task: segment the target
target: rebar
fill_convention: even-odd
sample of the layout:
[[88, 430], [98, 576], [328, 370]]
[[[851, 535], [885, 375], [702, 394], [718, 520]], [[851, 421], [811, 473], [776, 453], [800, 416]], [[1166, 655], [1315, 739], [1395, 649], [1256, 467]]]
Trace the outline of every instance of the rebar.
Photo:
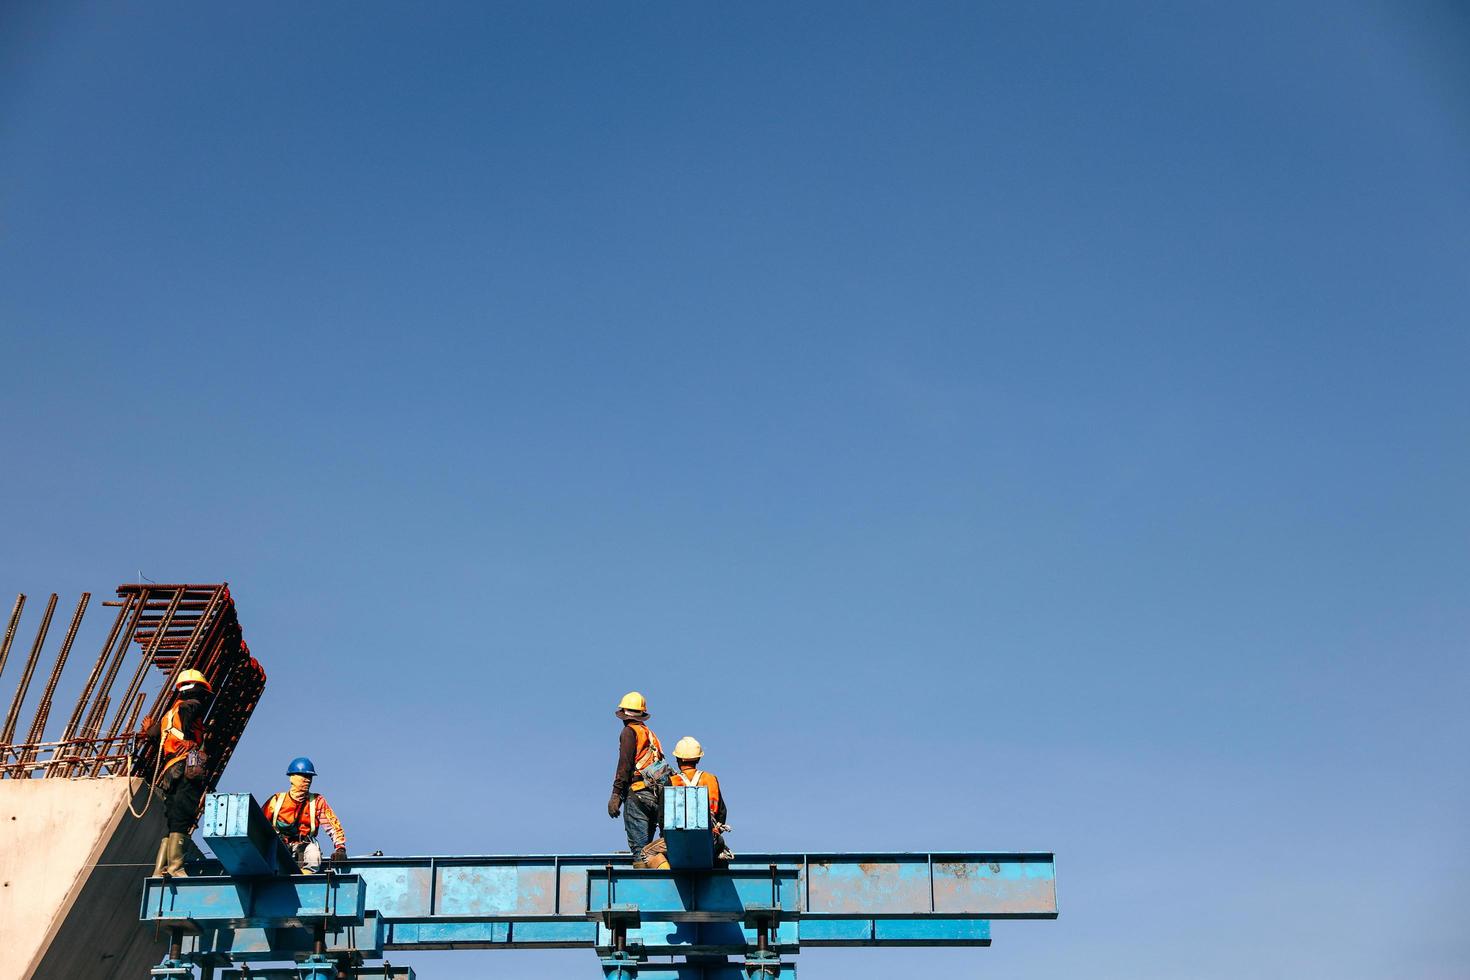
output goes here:
[[129, 646], [131, 634], [142, 611], [142, 606], [148, 596], [145, 588], [140, 600], [133, 608], [131, 621], [110, 661], [107, 671], [95, 694], [96, 700], [87, 714], [83, 726], [84, 737], [94, 740], [107, 710], [104, 704], [110, 702], [110, 692]]
[[52, 593], [39, 628], [21, 680], [7, 716], [3, 730], [0, 730], [0, 743], [12, 744], [20, 708], [37, 664], [58, 598], [58, 594]]
[[124, 693], [118, 702], [119, 710], [108, 732], [109, 739], [117, 734], [127, 709], [142, 684], [147, 669], [151, 666], [163, 633], [176, 612], [178, 604], [185, 594], [182, 589], [174, 593], [167, 609], [147, 646], [145, 647], [137, 668]]
[[72, 620], [65, 636], [26, 740], [29, 744], [41, 742], [52, 704], [53, 696], [91, 597], [90, 592], [82, 592]]
[[[24, 741], [12, 743], [59, 597], [52, 595], [7, 722], [9, 728], [0, 728], [0, 778], [43, 777], [81, 778], [114, 776], [123, 772], [136, 746], [135, 731], [146, 709], [151, 717], [167, 709], [174, 696], [172, 688], [182, 670], [201, 670], [216, 693], [206, 719], [209, 758], [208, 786], [214, 787], [261, 695], [266, 675], [245, 644], [227, 584], [161, 586], [150, 583], [118, 586], [116, 601], [106, 600], [99, 604], [119, 607], [58, 741], [44, 741], [58, 688], [93, 595], [82, 593]], [[113, 688], [135, 642], [140, 649], [139, 659], [126, 691], [114, 693]], [[4, 646], [11, 647], [26, 600], [24, 594], [17, 598]], [[152, 702], [143, 687], [151, 666], [162, 674], [162, 687]]]
[[[134, 599], [130, 597], [122, 603], [107, 640], [101, 650], [83, 689], [77, 699], [73, 711], [61, 736], [61, 742], [69, 742], [76, 734], [77, 728], [110, 653], [132, 606]], [[48, 771], [48, 776], [58, 771], [54, 768]], [[110, 602], [103, 602], [103, 606], [114, 605]]]
[[3, 671], [26, 599], [25, 594], [18, 594], [3, 640], [0, 644], [0, 674]]
[[216, 612], [221, 600], [228, 598], [228, 588], [224, 585], [214, 587], [197, 620], [188, 642], [172, 666], [165, 683], [164, 690], [171, 690], [180, 672], [191, 667], [208, 669], [213, 666], [200, 663], [204, 643], [196, 643], [196, 638], [201, 641], [208, 639], [213, 639], [214, 625], [213, 621], [218, 619]]
[[130, 714], [127, 726], [126, 731], [131, 732], [135, 731], [141, 711], [146, 698], [145, 694], [140, 692], [135, 699], [133, 708]]

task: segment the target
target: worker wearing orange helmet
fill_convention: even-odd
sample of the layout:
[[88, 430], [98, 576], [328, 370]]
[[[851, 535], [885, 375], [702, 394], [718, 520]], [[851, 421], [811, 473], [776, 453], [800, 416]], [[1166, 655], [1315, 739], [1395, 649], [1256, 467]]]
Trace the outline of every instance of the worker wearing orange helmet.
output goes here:
[[669, 783], [673, 768], [665, 762], [661, 742], [646, 723], [649, 717], [646, 700], [640, 692], [632, 691], [622, 698], [614, 714], [624, 722], [619, 741], [619, 754], [607, 810], [609, 817], [617, 818], [621, 809], [628, 843], [635, 867], [644, 867], [643, 850], [659, 832], [659, 811], [662, 786]]
[[675, 745], [674, 756], [678, 765], [678, 772], [672, 776], [672, 786], [706, 787], [708, 791], [711, 830], [714, 836], [714, 849], [718, 862], [727, 863], [734, 858], [724, 842], [723, 832], [729, 829], [725, 823], [727, 816], [727, 802], [718, 780], [713, 773], [703, 771], [698, 768], [704, 754], [701, 743], [691, 736], [685, 736]]
[[198, 819], [207, 776], [203, 745], [205, 735], [204, 718], [213, 692], [207, 679], [199, 670], [190, 669], [180, 672], [174, 683], [175, 698], [160, 720], [145, 719], [144, 738], [158, 739], [157, 778], [154, 785], [162, 792], [167, 834], [160, 844], [153, 875], [167, 877], [184, 875], [184, 859], [189, 837]]

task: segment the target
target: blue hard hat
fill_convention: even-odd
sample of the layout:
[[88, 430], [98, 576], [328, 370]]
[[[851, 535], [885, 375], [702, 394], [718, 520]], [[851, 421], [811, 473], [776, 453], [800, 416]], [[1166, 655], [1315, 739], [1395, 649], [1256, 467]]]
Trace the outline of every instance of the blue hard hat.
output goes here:
[[287, 771], [287, 775], [302, 775], [315, 777], [316, 773], [314, 765], [310, 759], [305, 757], [296, 757], [289, 765]]

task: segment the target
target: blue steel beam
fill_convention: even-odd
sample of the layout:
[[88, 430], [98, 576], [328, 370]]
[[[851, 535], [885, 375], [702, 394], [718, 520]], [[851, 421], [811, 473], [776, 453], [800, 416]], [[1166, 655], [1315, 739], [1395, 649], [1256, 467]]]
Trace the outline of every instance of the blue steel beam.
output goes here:
[[168, 925], [185, 925], [196, 930], [203, 926], [260, 927], [272, 928], [309, 926], [326, 922], [338, 926], [364, 924], [366, 888], [356, 874], [333, 874], [243, 878], [217, 877], [145, 878], [141, 906], [141, 919]]
[[[614, 884], [614, 904], [631, 902], [647, 909], [642, 922], [627, 938], [650, 953], [729, 952], [738, 940], [729, 929], [679, 929], [693, 919], [727, 918], [748, 900], [770, 905], [770, 865], [778, 869], [778, 903], [797, 920], [794, 938], [785, 926], [772, 939], [783, 946], [988, 946], [991, 941], [989, 918], [1055, 918], [1054, 864], [1050, 854], [938, 853], [841, 855], [745, 855], [727, 872], [659, 872], [628, 869], [626, 856], [391, 858], [353, 859], [350, 867], [366, 881], [369, 906], [378, 909], [386, 922], [385, 949], [536, 948], [608, 947], [610, 936], [594, 923], [574, 921], [608, 904], [607, 883]], [[708, 895], [713, 888], [728, 888], [736, 900], [711, 917]], [[623, 890], [634, 882], [647, 889], [638, 895]], [[692, 881], [709, 878], [702, 890]]]
[[[1055, 918], [1057, 914], [1054, 862], [1050, 853], [984, 852], [827, 854], [823, 853], [740, 855], [728, 871], [769, 873], [770, 866], [797, 874], [797, 890], [793, 900], [800, 917], [856, 920], [927, 917], [937, 919]], [[591, 873], [603, 881], [608, 868], [633, 875], [626, 855], [352, 858], [343, 866], [362, 878], [368, 893], [368, 906], [380, 911], [388, 923], [517, 922], [566, 922], [586, 915]]]
[[586, 874], [587, 890], [584, 906], [589, 915], [616, 905], [634, 905], [647, 917], [651, 912], [670, 921], [743, 921], [748, 907], [772, 907], [784, 909], [795, 915], [800, 905], [799, 871], [790, 867], [771, 866], [766, 868], [692, 871], [660, 871], [619, 867], [591, 869]]
[[[810, 946], [989, 945], [990, 933], [986, 915], [1047, 918], [1056, 916], [1050, 860], [1031, 855], [1012, 861], [1000, 855], [862, 855], [858, 862], [839, 861], [835, 855], [749, 857], [729, 871], [657, 872], [611, 866], [606, 857], [540, 858], [357, 859], [357, 873], [269, 878], [184, 878], [146, 881], [142, 913], [145, 920], [218, 929], [198, 950], [229, 954], [235, 961], [273, 958], [272, 952], [303, 950], [303, 933], [280, 932], [331, 917], [334, 929], [371, 923], [369, 907], [380, 916], [382, 934], [361, 932], [354, 945], [382, 950], [485, 948], [607, 948], [611, 934], [586, 916], [607, 904], [609, 884], [614, 899], [639, 905], [645, 914], [627, 939], [648, 953], [731, 953], [755, 943], [752, 929], [733, 920], [750, 904], [780, 904], [784, 914], [770, 941], [782, 950]], [[1034, 882], [1036, 905], [1023, 906], [1020, 888], [1007, 893], [1007, 882]], [[771, 862], [777, 866], [775, 901], [771, 902]]]
[[210, 794], [206, 797], [200, 828], [204, 840], [223, 866], [226, 874], [237, 876], [296, 874], [297, 868], [284, 845], [251, 795], [247, 793], [231, 794]]
[[344, 974], [333, 964], [302, 963], [291, 967], [252, 968], [226, 969], [220, 973], [222, 980], [341, 980], [345, 977], [351, 980], [415, 980], [416, 974], [411, 967], [384, 964], [349, 968]]
[[[731, 963], [723, 964], [652, 963], [615, 964], [605, 959], [603, 968], [605, 980], [752, 980], [744, 965]], [[780, 973], [766, 973], [767, 977], [777, 977], [781, 980], [797, 980], [796, 966], [791, 961], [777, 961], [774, 965]]]
[[[196, 962], [211, 962], [217, 965], [247, 963], [299, 958], [311, 954], [314, 949], [313, 929], [298, 927], [200, 927], [198, 933], [185, 939], [184, 950]], [[346, 925], [327, 928], [324, 934], [324, 952], [330, 956], [357, 954], [365, 959], [374, 960], [383, 958], [384, 925], [375, 911], [367, 910], [362, 925]]]
[[710, 823], [708, 787], [676, 787], [670, 786], [663, 789], [663, 822], [662, 829], [667, 848], [667, 858], [674, 869], [707, 869], [713, 867], [713, 839]]

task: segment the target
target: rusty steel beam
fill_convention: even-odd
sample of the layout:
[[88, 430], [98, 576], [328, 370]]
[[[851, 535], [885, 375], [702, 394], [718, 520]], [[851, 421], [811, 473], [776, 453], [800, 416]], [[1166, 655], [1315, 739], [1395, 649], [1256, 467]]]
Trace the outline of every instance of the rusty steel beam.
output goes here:
[[18, 594], [8, 624], [3, 641], [0, 641], [0, 674], [3, 671], [26, 599], [25, 594]]
[[53, 592], [50, 597], [40, 625], [22, 677], [3, 727], [0, 731], [0, 744], [12, 745], [20, 709], [40, 655], [59, 596]]

